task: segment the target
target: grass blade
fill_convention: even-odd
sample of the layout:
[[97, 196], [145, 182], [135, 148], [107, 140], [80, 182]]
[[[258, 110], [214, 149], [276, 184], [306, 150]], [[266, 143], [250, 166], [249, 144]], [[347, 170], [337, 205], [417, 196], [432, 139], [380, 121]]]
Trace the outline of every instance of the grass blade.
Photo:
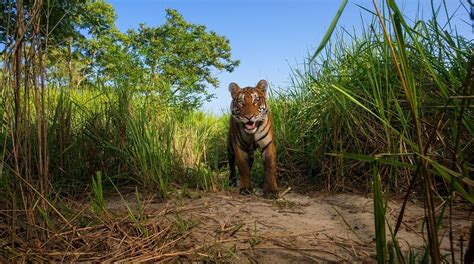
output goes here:
[[340, 6], [328, 29], [323, 38], [319, 46], [316, 50], [313, 56], [311, 57], [310, 62], [314, 61], [314, 60], [324, 48], [328, 42], [331, 36], [344, 9], [348, 1], [349, 0], [343, 0], [343, 1]]

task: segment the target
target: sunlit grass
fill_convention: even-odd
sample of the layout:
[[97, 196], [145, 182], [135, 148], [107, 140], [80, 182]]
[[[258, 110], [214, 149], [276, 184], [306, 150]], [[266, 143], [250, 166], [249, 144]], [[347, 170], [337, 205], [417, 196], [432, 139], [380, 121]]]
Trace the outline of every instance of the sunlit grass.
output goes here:
[[[469, 102], [472, 94], [473, 43], [438, 23], [438, 13], [433, 13], [433, 19], [408, 23], [394, 1], [386, 1], [382, 10], [375, 7], [370, 11], [374, 19], [364, 26], [361, 34], [350, 34], [346, 31], [340, 31], [328, 42], [324, 49], [318, 49], [320, 55], [307, 61], [302, 69], [295, 69], [292, 76], [293, 86], [290, 91], [277, 94], [272, 101], [272, 111], [274, 116], [280, 165], [283, 171], [294, 177], [296, 171], [302, 171], [303, 179], [313, 178], [328, 190], [339, 191], [362, 189], [374, 191], [376, 222], [378, 261], [383, 264], [392, 250], [386, 251], [387, 243], [381, 237], [385, 234], [382, 192], [405, 194], [405, 202], [413, 191], [424, 195], [428, 233], [427, 248], [431, 261], [438, 263], [440, 259], [436, 219], [443, 217], [435, 213], [434, 203], [435, 197], [443, 202], [452, 202], [456, 195], [473, 204], [472, 189], [474, 185], [471, 172], [473, 151], [472, 147], [474, 115]], [[397, 251], [396, 234], [404, 212], [402, 208], [395, 230], [392, 234], [393, 249]], [[376, 182], [372, 183], [373, 169], [377, 169]], [[389, 256], [401, 260], [400, 252]]]
[[[378, 14], [376, 7], [364, 11], [373, 14], [371, 21], [363, 26], [360, 35], [343, 30], [332, 32], [347, 1], [344, 1], [317, 51], [309, 56], [302, 68], [294, 68], [289, 89], [273, 90], [269, 99], [278, 156], [279, 185], [303, 183], [304, 187], [334, 191], [364, 191], [373, 192], [377, 257], [380, 263], [393, 262], [440, 261], [437, 233], [438, 225], [458, 199], [474, 204], [472, 169], [474, 123], [472, 71], [474, 66], [473, 41], [462, 37], [438, 22], [440, 12], [434, 12], [431, 20], [408, 22], [393, 1], [386, 1]], [[14, 239], [26, 225], [25, 238], [36, 237], [46, 240], [47, 232], [57, 234], [61, 224], [74, 230], [74, 225], [86, 226], [105, 213], [107, 190], [116, 190], [125, 202], [119, 188], [134, 185], [138, 207], [142, 203], [139, 190], [154, 192], [163, 200], [178, 189], [227, 190], [226, 150], [229, 115], [217, 116], [196, 111], [186, 112], [168, 105], [152, 94], [146, 94], [126, 85], [115, 87], [90, 86], [83, 89], [72, 89], [51, 84], [40, 92], [37, 86], [14, 93], [14, 86], [8, 71], [2, 74], [2, 87], [0, 93], [0, 191], [8, 202], [10, 237]], [[413, 192], [425, 201], [427, 236], [425, 252], [401, 252], [397, 238], [406, 203]], [[61, 209], [53, 203], [82, 192], [91, 193], [93, 217], [82, 213], [83, 220], [69, 208]], [[390, 194], [403, 195], [404, 203], [394, 226], [389, 224], [385, 211]], [[151, 233], [140, 208], [137, 215], [125, 201], [129, 219], [140, 236], [148, 237]], [[182, 235], [195, 224], [177, 217], [174, 231]], [[258, 156], [252, 172], [257, 185], [262, 183], [263, 168]], [[445, 203], [438, 213], [434, 207], [436, 200]], [[15, 102], [15, 95], [22, 100]]]

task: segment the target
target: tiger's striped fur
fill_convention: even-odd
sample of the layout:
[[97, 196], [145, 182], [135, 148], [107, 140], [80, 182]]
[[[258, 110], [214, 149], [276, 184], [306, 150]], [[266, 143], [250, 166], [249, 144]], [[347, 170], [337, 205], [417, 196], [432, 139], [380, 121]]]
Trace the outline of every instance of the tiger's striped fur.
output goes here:
[[278, 196], [276, 176], [276, 151], [273, 138], [272, 120], [266, 100], [266, 94], [267, 82], [264, 80], [260, 80], [256, 87], [247, 87], [242, 89], [235, 83], [229, 84], [229, 90], [232, 96], [230, 125], [228, 137], [228, 151], [230, 171], [230, 180], [234, 185], [236, 181], [235, 164], [238, 167], [240, 176], [240, 193], [249, 193], [251, 190], [250, 171], [253, 164], [255, 150], [260, 149], [263, 156], [265, 171], [265, 175], [264, 192], [269, 195]]

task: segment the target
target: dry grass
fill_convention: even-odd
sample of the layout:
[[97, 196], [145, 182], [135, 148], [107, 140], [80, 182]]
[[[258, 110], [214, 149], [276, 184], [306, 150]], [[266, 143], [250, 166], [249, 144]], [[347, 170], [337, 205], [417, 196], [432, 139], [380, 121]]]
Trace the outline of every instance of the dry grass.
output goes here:
[[[178, 194], [163, 202], [154, 194], [145, 195], [145, 199], [138, 201], [132, 190], [122, 195], [109, 195], [106, 199], [106, 207], [102, 213], [93, 214], [91, 202], [77, 198], [67, 203], [71, 215], [64, 216], [69, 220], [65, 226], [58, 217], [48, 230], [49, 238], [45, 240], [37, 238], [27, 239], [27, 234], [18, 230], [13, 249], [8, 239], [11, 232], [8, 225], [0, 225], [0, 254], [5, 262], [116, 262], [121, 263], [199, 261], [222, 262], [271, 261], [356, 261], [373, 260], [375, 255], [373, 216], [372, 212], [373, 200], [364, 196], [344, 194], [336, 195], [319, 194], [308, 196], [289, 192], [284, 199], [274, 201], [255, 196], [244, 196], [233, 193], [205, 193], [189, 190], [189, 197]], [[423, 214], [421, 205], [409, 203], [400, 236], [403, 251], [418, 255], [423, 253]], [[465, 208], [456, 208], [453, 217], [456, 239], [469, 233], [469, 225]], [[391, 200], [387, 212], [390, 222], [394, 222], [401, 203]], [[447, 223], [442, 223], [441, 234], [446, 237]], [[446, 253], [449, 247], [445, 238], [441, 249]], [[459, 255], [459, 245], [456, 245], [456, 259]]]
[[[93, 214], [89, 205], [74, 210], [69, 208], [73, 214], [66, 224], [62, 224], [59, 218], [50, 223], [51, 227], [44, 230], [48, 235], [46, 241], [36, 237], [28, 238], [22, 227], [14, 231], [5, 223], [0, 224], [0, 259], [9, 263], [14, 262], [100, 262], [104, 261], [121, 263], [159, 261], [169, 261], [181, 258], [198, 258], [208, 250], [209, 245], [188, 245], [181, 244], [190, 234], [195, 224], [187, 225], [192, 221], [180, 217], [180, 213], [195, 209], [187, 207], [165, 207], [159, 211], [150, 211], [146, 205], [139, 211], [131, 213], [123, 209], [128, 208], [128, 204], [122, 204], [122, 210], [115, 211], [104, 209], [100, 215]], [[216, 241], [212, 246], [233, 241], [233, 238], [220, 241]], [[2, 220], [8, 219], [9, 215], [6, 210], [2, 210]], [[42, 227], [36, 225], [29, 227], [34, 229]], [[24, 216], [18, 213], [19, 220]], [[11, 241], [9, 237], [15, 237]]]

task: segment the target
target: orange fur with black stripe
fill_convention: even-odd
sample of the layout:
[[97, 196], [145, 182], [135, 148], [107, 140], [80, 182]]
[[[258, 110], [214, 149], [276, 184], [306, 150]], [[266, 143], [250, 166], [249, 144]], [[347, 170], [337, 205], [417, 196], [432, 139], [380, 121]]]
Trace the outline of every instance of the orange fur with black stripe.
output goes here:
[[255, 150], [260, 149], [262, 153], [265, 171], [265, 176], [264, 191], [266, 195], [278, 196], [276, 174], [276, 151], [274, 141], [271, 116], [268, 110], [266, 99], [267, 82], [261, 79], [255, 87], [240, 88], [236, 83], [230, 83], [229, 88], [232, 97], [230, 125], [228, 137], [228, 149], [230, 172], [230, 182], [235, 184], [236, 180], [235, 165], [238, 167], [240, 176], [240, 193], [250, 193], [251, 187], [250, 173], [253, 163]]

